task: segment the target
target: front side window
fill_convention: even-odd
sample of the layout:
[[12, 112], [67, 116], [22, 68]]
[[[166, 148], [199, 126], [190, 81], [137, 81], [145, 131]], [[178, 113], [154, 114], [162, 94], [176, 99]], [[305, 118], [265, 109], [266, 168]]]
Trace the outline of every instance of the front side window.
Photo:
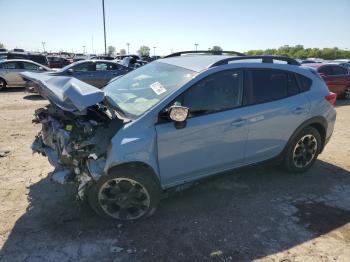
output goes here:
[[91, 63], [81, 63], [73, 67], [74, 71], [79, 72], [94, 71], [92, 70], [91, 69]]
[[121, 110], [130, 118], [136, 118], [141, 115], [159, 102], [171, 93], [192, 79], [197, 73], [188, 69], [160, 62], [153, 62], [130, 72], [107, 85], [104, 89], [106, 95], [116, 103]]
[[39, 68], [39, 66], [38, 65], [26, 62], [23, 62], [23, 65], [24, 69], [29, 70], [38, 70]]
[[250, 69], [251, 89], [249, 93], [250, 104], [257, 104], [272, 101], [286, 97], [288, 94], [288, 85], [293, 84], [288, 81], [288, 73], [283, 71], [276, 70], [270, 69]]
[[180, 98], [180, 103], [184, 106], [189, 108], [189, 117], [190, 117], [232, 109], [241, 105], [243, 85], [243, 75], [242, 71], [232, 70], [214, 74], [201, 80], [183, 94]]
[[318, 72], [325, 75], [325, 76], [332, 75], [333, 75], [333, 71], [331, 66], [322, 66], [322, 67], [318, 69]]

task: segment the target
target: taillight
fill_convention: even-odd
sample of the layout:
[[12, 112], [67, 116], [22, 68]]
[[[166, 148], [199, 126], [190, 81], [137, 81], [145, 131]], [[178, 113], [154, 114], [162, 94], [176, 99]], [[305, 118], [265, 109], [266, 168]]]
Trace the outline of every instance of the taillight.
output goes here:
[[337, 98], [337, 94], [331, 92], [324, 98], [333, 106], [334, 106]]

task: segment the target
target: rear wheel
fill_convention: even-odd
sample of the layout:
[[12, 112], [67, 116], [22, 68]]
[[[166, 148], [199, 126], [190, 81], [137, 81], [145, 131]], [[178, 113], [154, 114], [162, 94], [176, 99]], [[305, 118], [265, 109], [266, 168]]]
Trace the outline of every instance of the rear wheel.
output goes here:
[[4, 79], [0, 78], [0, 91], [4, 90], [5, 88], [6, 90], [6, 81]]
[[321, 137], [319, 133], [315, 128], [311, 127], [307, 127], [301, 131], [290, 143], [287, 148], [286, 154], [285, 156], [284, 165], [287, 171], [292, 172], [296, 172], [298, 173], [307, 171], [313, 164], [317, 158], [321, 148]]
[[91, 186], [88, 193], [88, 201], [91, 207], [100, 215], [110, 218], [121, 220], [135, 220], [148, 217], [154, 213], [160, 201], [161, 190], [158, 182], [155, 176], [150, 172], [142, 168], [117, 168]]

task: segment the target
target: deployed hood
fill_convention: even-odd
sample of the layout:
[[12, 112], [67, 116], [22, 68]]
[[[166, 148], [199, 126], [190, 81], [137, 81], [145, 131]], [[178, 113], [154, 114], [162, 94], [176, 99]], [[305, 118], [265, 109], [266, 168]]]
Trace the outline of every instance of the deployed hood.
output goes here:
[[64, 110], [73, 112], [74, 111], [81, 111], [104, 100], [105, 92], [93, 86], [79, 80], [71, 77], [59, 76], [54, 76], [46, 74], [34, 73], [26, 72], [21, 74], [21, 76], [26, 79], [30, 80], [38, 85], [38, 92], [45, 98], [52, 102], [56, 105]]

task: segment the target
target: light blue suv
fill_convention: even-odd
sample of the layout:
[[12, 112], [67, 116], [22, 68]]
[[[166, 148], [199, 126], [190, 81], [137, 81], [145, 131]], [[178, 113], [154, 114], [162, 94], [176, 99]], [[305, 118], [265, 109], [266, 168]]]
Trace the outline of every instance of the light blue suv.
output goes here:
[[76, 79], [28, 73], [23, 74], [40, 86], [40, 93], [50, 101], [50, 106], [36, 110], [34, 122], [41, 123], [43, 127], [32, 145], [33, 150], [46, 156], [55, 168], [51, 175], [52, 179], [61, 183], [73, 182], [77, 184], [79, 198], [86, 198], [97, 213], [116, 219], [131, 220], [147, 217], [155, 211], [163, 190], [229, 170], [271, 160], [278, 160], [286, 170], [294, 173], [303, 172], [310, 168], [332, 135], [336, 117], [333, 107], [337, 96], [330, 92], [322, 79], [311, 69], [303, 67], [293, 59], [273, 56], [249, 56], [201, 55], [185, 52], [174, 54], [141, 67], [113, 81], [102, 90], [93, 87]]

